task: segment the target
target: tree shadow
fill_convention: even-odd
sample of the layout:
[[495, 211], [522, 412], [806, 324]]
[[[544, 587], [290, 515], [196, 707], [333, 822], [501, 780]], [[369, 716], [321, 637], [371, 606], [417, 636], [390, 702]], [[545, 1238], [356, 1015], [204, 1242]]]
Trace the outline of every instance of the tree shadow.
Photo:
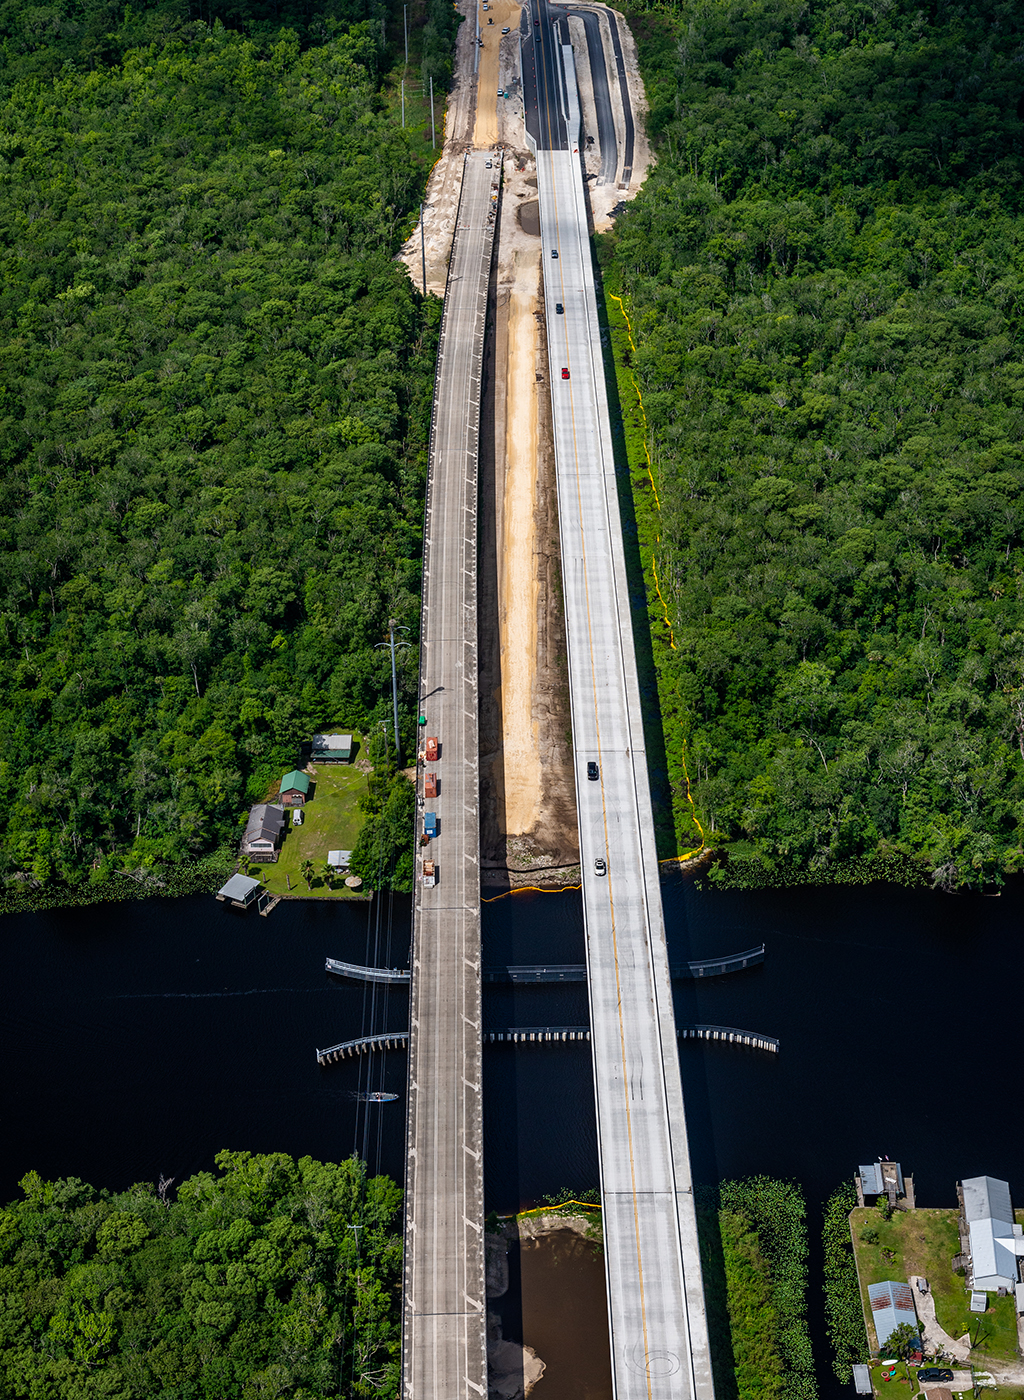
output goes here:
[[624, 548], [630, 610], [641, 701], [641, 713], [654, 819], [658, 858], [669, 859], [677, 854], [672, 792], [651, 633], [649, 602], [641, 555], [622, 411], [601, 273], [596, 252], [592, 243], [592, 253], [605, 380], [615, 464], [615, 474]]
[[698, 1187], [695, 1191], [695, 1201], [715, 1390], [717, 1400], [739, 1400], [728, 1311], [726, 1278], [718, 1208], [719, 1204], [717, 1187]]

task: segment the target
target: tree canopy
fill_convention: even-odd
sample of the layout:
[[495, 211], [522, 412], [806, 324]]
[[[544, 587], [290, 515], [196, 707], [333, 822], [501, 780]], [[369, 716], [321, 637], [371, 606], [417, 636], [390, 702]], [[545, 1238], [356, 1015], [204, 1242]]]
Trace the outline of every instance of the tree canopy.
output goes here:
[[945, 887], [993, 879], [1024, 864], [1024, 569], [1022, 484], [1024, 239], [1021, 221], [1024, 112], [1018, 55], [1023, 34], [1020, 7], [994, 0], [965, 5], [777, 0], [756, 7], [682, 2], [635, 13], [659, 164], [602, 249], [611, 291], [623, 294], [637, 349], [625, 353], [646, 413], [623, 397], [653, 460], [633, 453], [640, 531], [661, 589], [650, 588], [667, 744], [680, 817], [688, 823], [685, 770], [709, 841], [754, 867], [811, 871], [872, 853], [903, 853]]
[[333, 1165], [276, 1154], [221, 1152], [215, 1173], [203, 1172], [181, 1183], [174, 1201], [146, 1182], [114, 1195], [71, 1178], [48, 1182], [31, 1172], [21, 1183], [24, 1198], [0, 1211], [0, 1396], [38, 1400], [126, 1400], [132, 1396], [173, 1395], [181, 1400], [257, 1400], [261, 1397], [395, 1396], [398, 1385], [402, 1243], [399, 1231], [400, 1189], [386, 1177], [369, 1179], [357, 1158]]
[[[56, 65], [80, 12], [68, 3], [32, 49], [7, 6], [7, 93], [0, 103], [0, 545], [7, 563], [0, 584], [0, 877], [79, 880], [188, 860], [211, 850], [234, 848], [246, 810], [296, 758], [298, 743], [326, 721], [361, 730], [390, 715], [388, 660], [373, 650], [393, 616], [418, 631], [423, 490], [439, 303], [421, 300], [395, 257], [428, 173], [421, 132], [406, 131], [381, 80], [383, 27], [377, 20], [328, 25], [315, 44], [285, 28], [241, 33], [158, 9], [167, 32], [103, 66], [85, 53]], [[401, 678], [407, 691], [416, 684], [411, 661]]]

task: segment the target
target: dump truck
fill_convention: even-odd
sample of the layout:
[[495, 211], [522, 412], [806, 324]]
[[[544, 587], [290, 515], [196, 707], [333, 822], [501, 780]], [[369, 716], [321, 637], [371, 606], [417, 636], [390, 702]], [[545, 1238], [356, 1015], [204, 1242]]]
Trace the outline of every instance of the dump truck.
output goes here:
[[437, 797], [438, 790], [437, 783], [437, 777], [435, 773], [426, 773], [425, 780], [424, 794], [426, 798], [433, 799]]
[[437, 737], [427, 737], [425, 745], [425, 754], [427, 762], [434, 762], [438, 760], [439, 756], [439, 745]]
[[423, 869], [422, 882], [424, 886], [433, 887], [436, 883], [436, 864], [432, 861], [423, 861]]
[[425, 834], [429, 837], [433, 837], [437, 835], [438, 827], [436, 812], [426, 812], [424, 815], [424, 828]]

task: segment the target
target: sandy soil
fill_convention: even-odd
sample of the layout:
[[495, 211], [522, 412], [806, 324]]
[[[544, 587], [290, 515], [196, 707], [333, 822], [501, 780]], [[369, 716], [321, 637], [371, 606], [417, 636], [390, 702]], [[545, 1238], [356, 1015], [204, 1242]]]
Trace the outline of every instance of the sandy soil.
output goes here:
[[[494, 430], [492, 463], [484, 474], [482, 579], [481, 618], [481, 732], [483, 803], [482, 861], [485, 880], [502, 885], [572, 883], [578, 852], [562, 607], [546, 346], [540, 286], [540, 241], [535, 218], [536, 180], [532, 160], [523, 148], [510, 152], [510, 134], [521, 133], [521, 108], [508, 101], [500, 135], [507, 147], [495, 290], [494, 358], [491, 373]], [[487, 617], [497, 631], [497, 639], [487, 638]]]
[[531, 831], [540, 821], [542, 789], [538, 723], [534, 715], [533, 687], [537, 646], [539, 583], [535, 561], [536, 545], [535, 507], [537, 483], [537, 339], [540, 280], [540, 250], [514, 252], [510, 270], [512, 285], [508, 306], [508, 341], [506, 383], [506, 465], [504, 489], [503, 545], [499, 563], [499, 586], [501, 602], [502, 715], [506, 833], [522, 834]]

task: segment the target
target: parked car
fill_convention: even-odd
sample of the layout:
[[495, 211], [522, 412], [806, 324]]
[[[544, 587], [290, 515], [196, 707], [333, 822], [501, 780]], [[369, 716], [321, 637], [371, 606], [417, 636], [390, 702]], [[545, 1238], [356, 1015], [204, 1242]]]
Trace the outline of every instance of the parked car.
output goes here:
[[602, 857], [595, 860], [595, 873], [599, 876], [605, 876], [607, 873], [607, 866], [605, 861]]
[[502, 28], [502, 34], [507, 36], [510, 32], [510, 28], [507, 26]]
[[927, 1367], [918, 1370], [916, 1374], [919, 1382], [923, 1381], [928, 1382], [951, 1382], [953, 1379], [953, 1371], [949, 1369], [933, 1367]]
[[555, 310], [556, 314], [560, 315], [564, 314], [564, 307], [562, 303], [558, 302], [555, 305]]
[[595, 781], [599, 778], [599, 768], [597, 763], [592, 761], [587, 763], [587, 774], [588, 780]]
[[561, 377], [564, 381], [570, 379], [570, 373], [568, 367], [562, 367], [561, 372]]

